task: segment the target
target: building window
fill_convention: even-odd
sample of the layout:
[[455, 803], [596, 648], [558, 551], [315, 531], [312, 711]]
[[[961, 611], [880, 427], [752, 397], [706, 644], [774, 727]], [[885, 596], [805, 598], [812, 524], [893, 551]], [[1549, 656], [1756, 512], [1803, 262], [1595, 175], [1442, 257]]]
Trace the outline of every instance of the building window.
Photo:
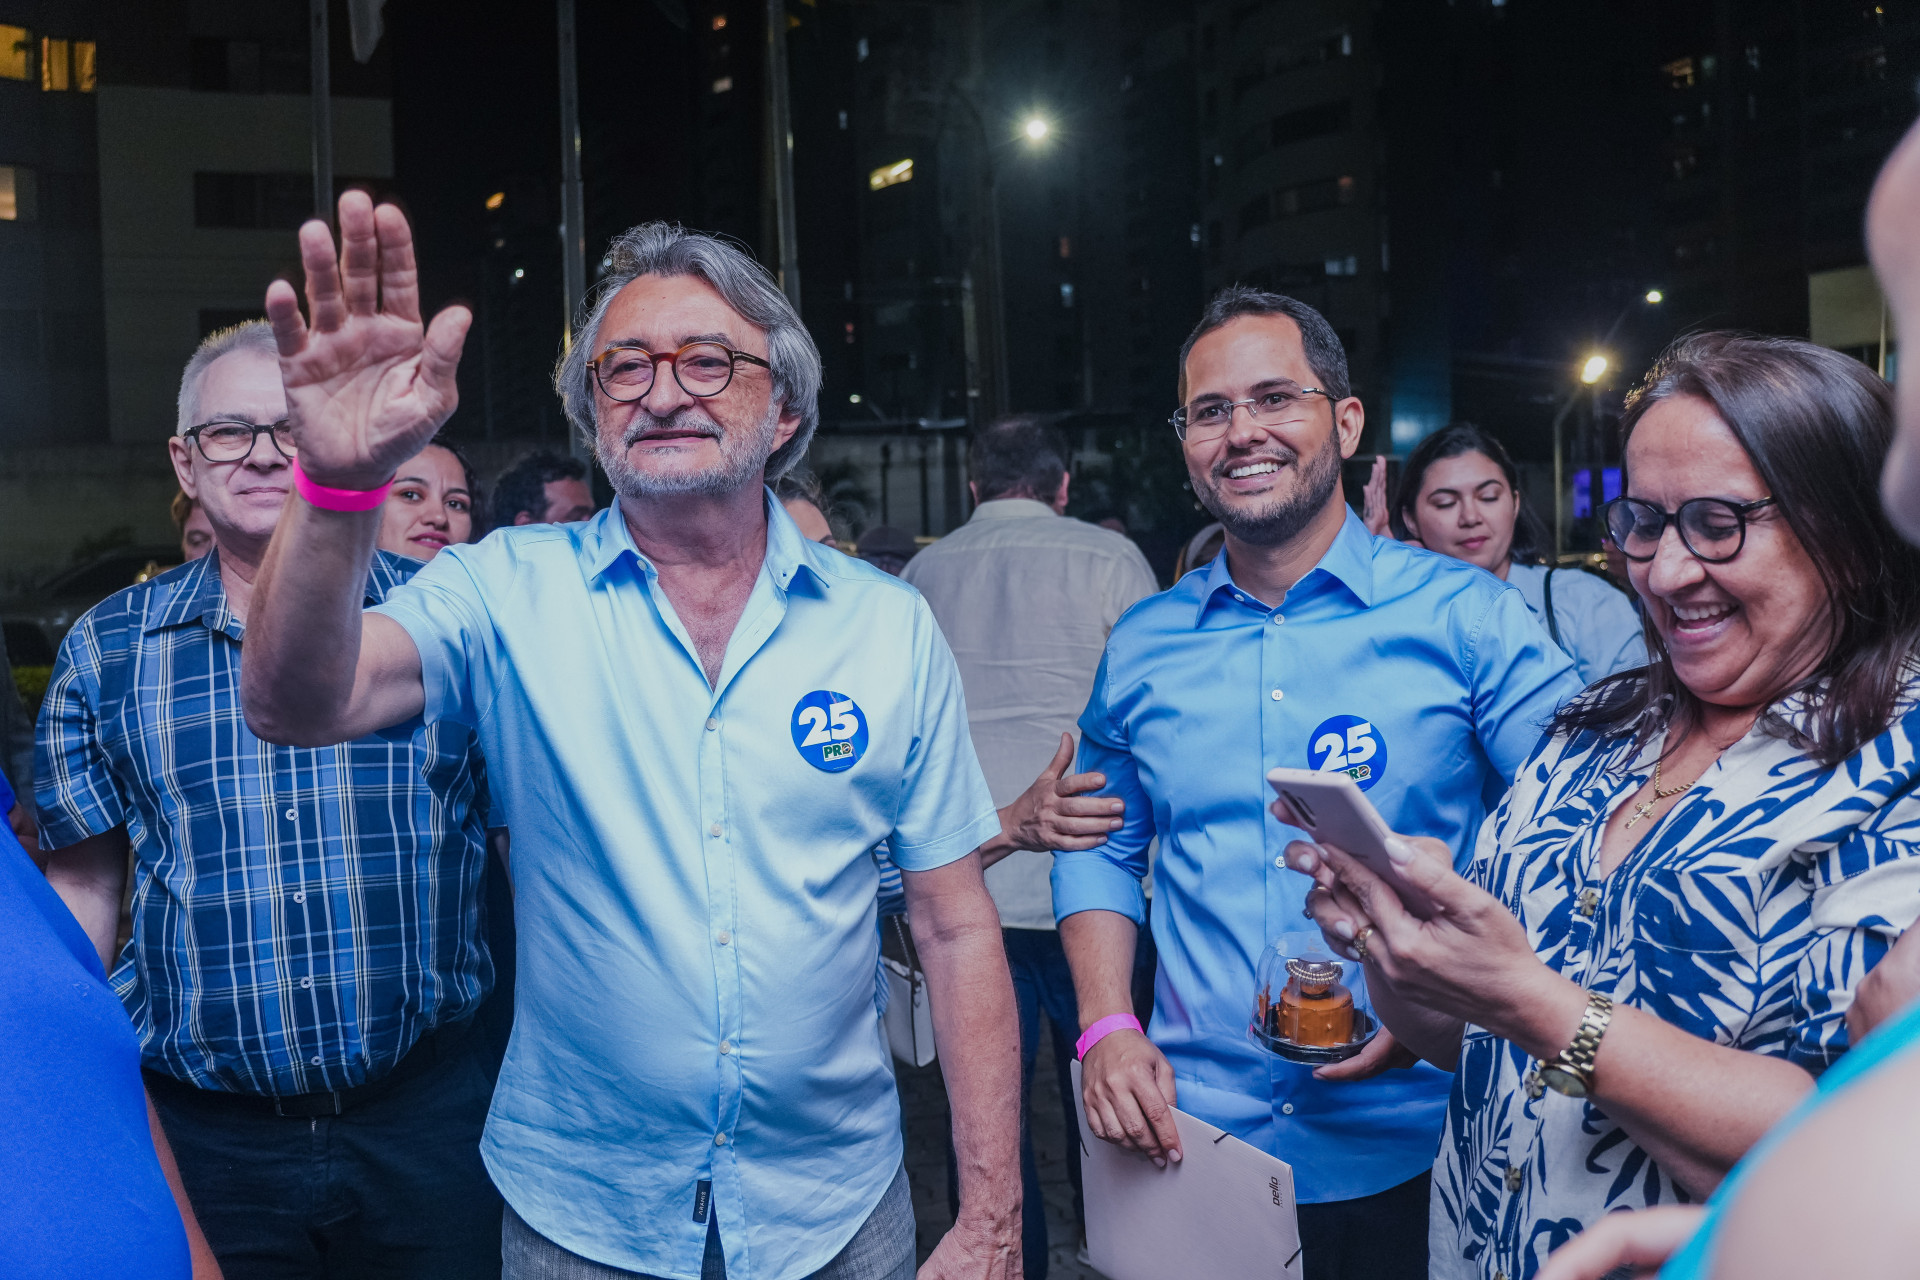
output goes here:
[[1661, 69], [1668, 79], [1670, 87], [1674, 89], [1686, 89], [1695, 86], [1697, 77], [1694, 59], [1690, 57], [1684, 57], [1665, 64]]
[[712, 83], [712, 91], [715, 95], [729, 93], [733, 88], [733, 79], [730, 75], [717, 78]]
[[37, 217], [37, 184], [34, 170], [21, 166], [0, 165], [0, 221], [34, 221]]
[[1350, 100], [1341, 100], [1292, 111], [1273, 118], [1271, 125], [1271, 145], [1276, 148], [1346, 130], [1351, 123], [1352, 105]]
[[97, 86], [96, 65], [96, 47], [95, 42], [48, 38], [40, 40], [40, 83], [43, 91], [56, 92], [76, 91], [86, 93], [93, 92]]
[[907, 182], [913, 179], [914, 161], [910, 158], [892, 164], [876, 168], [869, 173], [869, 189], [876, 191], [898, 184]]
[[0, 78], [27, 81], [32, 79], [32, 63], [33, 41], [31, 33], [25, 28], [0, 24]]

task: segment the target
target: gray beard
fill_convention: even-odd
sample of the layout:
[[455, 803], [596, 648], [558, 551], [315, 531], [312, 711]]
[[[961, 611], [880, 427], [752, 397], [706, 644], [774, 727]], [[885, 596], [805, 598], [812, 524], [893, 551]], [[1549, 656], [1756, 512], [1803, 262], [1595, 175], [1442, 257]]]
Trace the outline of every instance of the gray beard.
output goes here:
[[[617, 447], [610, 447], [604, 436], [596, 435], [595, 454], [616, 494], [633, 500], [675, 496], [716, 496], [736, 492], [748, 484], [763, 481], [767, 459], [773, 450], [780, 409], [778, 401], [771, 401], [763, 420], [748, 432], [731, 432], [690, 405], [679, 410], [667, 420], [658, 419], [642, 410], [622, 434]], [[629, 464], [626, 450], [647, 432], [666, 426], [703, 425], [715, 434], [721, 454], [720, 462], [706, 470], [663, 475], [647, 473]]]
[[1336, 434], [1330, 433], [1325, 447], [1303, 466], [1291, 494], [1277, 498], [1263, 508], [1253, 512], [1236, 509], [1220, 498], [1212, 475], [1198, 485], [1200, 502], [1218, 520], [1229, 534], [1252, 546], [1280, 546], [1297, 536], [1323, 509], [1340, 482], [1341, 461]]

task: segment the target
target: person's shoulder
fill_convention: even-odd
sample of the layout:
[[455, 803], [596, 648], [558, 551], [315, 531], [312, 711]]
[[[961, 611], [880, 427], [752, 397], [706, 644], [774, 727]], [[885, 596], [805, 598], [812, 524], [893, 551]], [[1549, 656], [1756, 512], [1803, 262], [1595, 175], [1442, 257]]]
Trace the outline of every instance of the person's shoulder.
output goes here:
[[1207, 565], [1190, 571], [1171, 586], [1143, 597], [1123, 611], [1110, 632], [1110, 639], [1121, 637], [1131, 640], [1143, 634], [1174, 625], [1191, 627], [1207, 591]]
[[78, 639], [103, 649], [128, 645], [155, 620], [164, 616], [175, 603], [202, 590], [207, 566], [202, 560], [191, 560], [146, 580], [117, 590], [82, 613], [70, 627], [62, 647]]
[[[836, 590], [844, 586], [856, 597], [866, 602], [878, 599], [909, 603], [921, 599], [920, 591], [908, 581], [885, 572], [862, 560], [831, 547], [809, 541], [802, 552], [803, 563]], [[927, 551], [921, 551], [909, 564], [915, 563]]]
[[1484, 609], [1509, 590], [1518, 594], [1518, 588], [1470, 562], [1384, 537], [1374, 538], [1373, 562], [1377, 600], [1416, 595]]
[[1556, 595], [1600, 606], [1616, 603], [1631, 608], [1631, 602], [1626, 593], [1615, 584], [1596, 573], [1579, 567], [1561, 567], [1553, 573], [1552, 584]]

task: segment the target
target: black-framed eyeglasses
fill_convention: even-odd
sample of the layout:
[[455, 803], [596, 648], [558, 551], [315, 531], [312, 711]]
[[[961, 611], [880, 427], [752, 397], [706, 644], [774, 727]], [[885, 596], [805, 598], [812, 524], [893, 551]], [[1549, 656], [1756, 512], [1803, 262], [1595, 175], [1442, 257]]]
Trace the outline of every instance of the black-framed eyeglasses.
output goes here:
[[1200, 400], [1181, 407], [1168, 420], [1180, 440], [1206, 441], [1217, 437], [1228, 431], [1235, 409], [1245, 408], [1252, 422], [1261, 427], [1277, 427], [1303, 420], [1308, 397], [1323, 396], [1332, 404], [1337, 404], [1340, 398], [1319, 387], [1274, 386], [1246, 400], [1230, 401], [1220, 399]]
[[613, 401], [630, 402], [645, 398], [654, 382], [656, 366], [663, 361], [671, 364], [676, 382], [688, 395], [700, 398], [716, 396], [728, 387], [740, 361], [771, 369], [769, 361], [715, 342], [694, 342], [672, 352], [656, 354], [637, 346], [612, 346], [588, 363], [599, 389]]
[[1612, 541], [1628, 559], [1641, 563], [1654, 559], [1668, 523], [1675, 526], [1687, 551], [1703, 562], [1721, 564], [1736, 558], [1742, 549], [1750, 515], [1777, 502], [1771, 497], [1743, 503], [1712, 497], [1692, 498], [1671, 514], [1651, 502], [1622, 496], [1603, 507], [1604, 524]]
[[241, 420], [217, 419], [191, 427], [183, 434], [192, 440], [205, 458], [212, 462], [235, 462], [249, 457], [260, 434], [267, 433], [281, 456], [290, 459], [296, 454], [296, 447], [288, 419], [258, 425]]

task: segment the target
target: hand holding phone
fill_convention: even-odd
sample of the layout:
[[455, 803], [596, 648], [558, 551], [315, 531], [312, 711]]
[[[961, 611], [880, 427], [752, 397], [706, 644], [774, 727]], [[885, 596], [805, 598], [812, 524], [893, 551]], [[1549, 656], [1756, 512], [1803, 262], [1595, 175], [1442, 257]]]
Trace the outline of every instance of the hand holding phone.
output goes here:
[[1392, 887], [1410, 914], [1422, 920], [1430, 920], [1438, 912], [1429, 895], [1406, 880], [1388, 854], [1384, 843], [1395, 834], [1357, 785], [1345, 773], [1276, 768], [1267, 773], [1268, 783], [1296, 818], [1298, 824], [1314, 841], [1334, 845], [1351, 855]]

